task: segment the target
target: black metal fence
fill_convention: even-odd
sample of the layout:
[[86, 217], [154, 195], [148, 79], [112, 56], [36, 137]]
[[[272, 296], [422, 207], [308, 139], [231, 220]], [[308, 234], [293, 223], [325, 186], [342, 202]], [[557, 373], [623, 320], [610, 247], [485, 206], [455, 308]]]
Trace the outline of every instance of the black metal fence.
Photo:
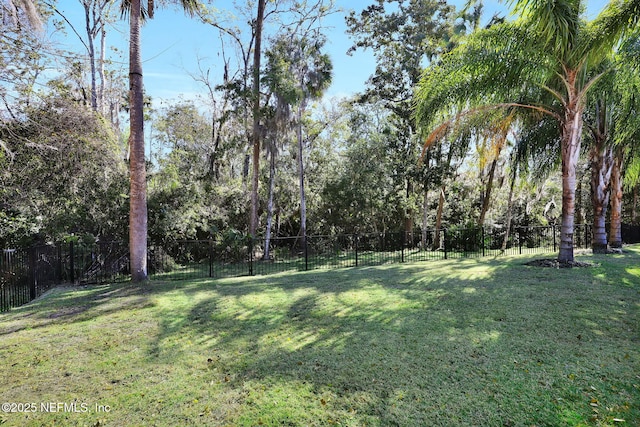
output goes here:
[[[503, 254], [522, 254], [558, 251], [559, 241], [559, 226], [542, 227], [514, 227], [505, 242], [505, 230], [500, 228], [468, 228], [454, 227], [446, 229], [395, 233], [376, 233], [341, 235], [307, 236], [306, 241], [300, 237], [271, 238], [268, 250], [264, 239], [250, 239], [238, 233], [228, 233], [217, 239], [194, 241], [180, 241], [148, 246], [148, 271], [151, 278], [159, 280], [175, 280], [260, 275], [288, 271], [339, 268], [469, 257], [497, 256]], [[60, 244], [37, 246], [26, 249], [14, 249], [4, 250], [0, 259], [0, 312], [24, 304], [39, 296], [53, 286], [62, 283], [85, 284], [124, 281], [129, 279], [128, 244], [120, 242], [86, 244], [68, 242]], [[574, 242], [575, 248], [589, 248], [591, 243], [591, 228], [588, 224], [575, 227]], [[640, 228], [624, 226], [622, 239], [627, 243], [640, 242]]]
[[26, 303], [38, 297], [55, 285], [66, 283], [81, 284], [110, 282], [129, 279], [128, 248], [123, 243], [102, 242], [89, 245], [72, 242], [35, 246], [25, 249], [3, 249], [0, 259], [0, 312]]

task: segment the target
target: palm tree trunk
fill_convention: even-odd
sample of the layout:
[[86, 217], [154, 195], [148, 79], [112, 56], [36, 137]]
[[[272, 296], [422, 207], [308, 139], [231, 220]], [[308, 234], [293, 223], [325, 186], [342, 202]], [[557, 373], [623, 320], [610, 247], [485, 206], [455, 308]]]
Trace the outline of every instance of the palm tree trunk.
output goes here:
[[[440, 190], [438, 208], [437, 207], [436, 221], [434, 241], [433, 240], [432, 250], [436, 250], [442, 247], [441, 243], [441, 233], [442, 219], [444, 207], [445, 199], [446, 183], [443, 182]], [[450, 146], [447, 153], [446, 162], [446, 168], [449, 169], [453, 158], [453, 150]]]
[[140, 0], [131, 0], [130, 21], [130, 70], [129, 74], [130, 86], [130, 135], [129, 139], [130, 157], [130, 234], [129, 238], [132, 282], [139, 282], [147, 279], [147, 215], [146, 182], [145, 150], [143, 124], [143, 78], [140, 45], [141, 11]]
[[580, 152], [582, 127], [583, 127], [582, 115], [583, 109], [582, 102], [577, 93], [575, 72], [572, 72], [568, 79], [573, 90], [569, 97], [561, 130], [562, 182], [562, 210], [560, 244], [558, 259], [559, 263], [572, 263], [574, 259], [574, 231], [575, 225], [574, 221], [575, 207], [576, 173]]
[[619, 147], [616, 151], [614, 156], [611, 177], [611, 212], [609, 236], [609, 243], [612, 248], [622, 248], [622, 243], [621, 228], [623, 191], [622, 180], [623, 156], [622, 150]]
[[611, 147], [604, 147], [605, 141], [600, 140], [596, 140], [591, 155], [591, 186], [593, 213], [593, 226], [592, 249], [594, 253], [606, 253], [608, 249], [606, 227], [606, 216], [610, 193], [610, 184], [613, 160], [613, 153]]

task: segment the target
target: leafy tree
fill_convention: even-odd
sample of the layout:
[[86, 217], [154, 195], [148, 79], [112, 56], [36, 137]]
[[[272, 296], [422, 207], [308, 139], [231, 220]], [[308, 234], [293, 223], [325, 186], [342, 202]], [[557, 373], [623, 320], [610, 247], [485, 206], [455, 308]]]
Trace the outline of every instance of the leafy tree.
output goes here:
[[[239, 176], [222, 169], [219, 178], [213, 181], [209, 170], [210, 166], [212, 143], [211, 136], [213, 124], [210, 118], [192, 101], [180, 101], [157, 110], [152, 133], [154, 137], [154, 167], [149, 175], [149, 237], [152, 244], [161, 245], [166, 249], [172, 248], [178, 240], [211, 238], [218, 230], [241, 229], [246, 225], [246, 208]], [[227, 157], [229, 168], [244, 155], [243, 150], [236, 150], [235, 155], [239, 158]], [[221, 138], [220, 146], [225, 146], [226, 132]], [[227, 150], [227, 155], [234, 154], [233, 150]]]
[[119, 239], [126, 224], [126, 174], [122, 149], [110, 126], [94, 113], [68, 96], [53, 95], [45, 97], [44, 101], [27, 109], [22, 118], [4, 122], [0, 128], [0, 136], [15, 154], [13, 160], [0, 157], [1, 182], [0, 199], [0, 244], [14, 244], [39, 243], [60, 239], [69, 233], [89, 234], [102, 240]]
[[333, 132], [342, 142], [342, 146], [338, 147], [340, 156], [333, 165], [331, 175], [326, 178], [326, 183], [322, 188], [322, 193], [318, 216], [322, 218], [325, 229], [329, 232], [338, 234], [342, 233], [400, 231], [403, 223], [404, 212], [403, 207], [404, 191], [398, 189], [397, 183], [389, 172], [394, 167], [386, 140], [393, 125], [388, 110], [379, 104], [344, 103], [338, 117], [345, 123]]
[[[443, 1], [385, 0], [377, 0], [357, 14], [354, 10], [346, 19], [349, 34], [355, 39], [350, 51], [371, 49], [377, 61], [375, 72], [368, 81], [368, 86], [361, 98], [361, 102], [380, 102], [396, 116], [393, 137], [388, 139], [398, 161], [396, 169], [398, 179], [404, 180], [405, 198], [402, 204], [405, 210], [405, 231], [412, 232], [414, 215], [416, 207], [412, 200], [414, 189], [420, 173], [417, 169], [419, 149], [418, 137], [412, 115], [413, 111], [412, 99], [424, 65], [434, 60], [453, 46], [456, 32], [464, 32], [464, 26], [454, 27], [455, 8]], [[469, 16], [465, 16], [465, 19], [476, 19]], [[473, 11], [479, 13], [479, 8]], [[464, 24], [464, 18], [459, 24]]]
[[[63, 19], [86, 49], [89, 58], [90, 76], [90, 93], [89, 97], [91, 106], [94, 111], [98, 111], [105, 112], [104, 98], [106, 83], [105, 70], [104, 68], [106, 60], [105, 56], [106, 26], [109, 22], [109, 13], [113, 3], [109, 0], [78, 0], [83, 7], [85, 22], [85, 28], [86, 40], [64, 14], [58, 10], [55, 4], [47, 3], [50, 8]], [[96, 48], [96, 40], [100, 36], [100, 55], [97, 59]], [[100, 85], [98, 88], [97, 77], [100, 76]]]
[[[249, 29], [218, 20], [209, 13], [201, 13], [202, 20], [216, 28], [226, 37], [230, 38], [236, 46], [240, 60], [237, 72], [232, 72], [233, 64], [225, 61], [225, 84], [220, 88], [236, 94], [233, 110], [244, 126], [251, 156], [246, 159], [247, 176], [249, 171], [249, 160], [251, 160], [251, 177], [249, 227], [249, 235], [256, 235], [259, 222], [259, 210], [260, 157], [262, 149], [263, 140], [268, 111], [261, 83], [261, 76], [263, 72], [263, 41], [269, 33], [274, 37], [284, 30], [290, 30], [295, 33], [304, 28], [309, 29], [317, 25], [320, 19], [330, 13], [333, 8], [333, 0], [276, 0], [272, 1], [252, 0], [241, 6], [236, 5], [244, 21], [249, 23]], [[264, 25], [268, 22], [274, 22], [269, 28]]]
[[[303, 118], [310, 100], [319, 98], [331, 82], [332, 65], [329, 56], [321, 52], [326, 39], [316, 31], [301, 37], [295, 33], [286, 34], [274, 40], [273, 45], [268, 54], [268, 71], [265, 78], [276, 100], [274, 125], [279, 126], [282, 122], [289, 127], [295, 127], [297, 146], [297, 156], [300, 197], [300, 234], [305, 242], [307, 233], [306, 224], [307, 209], [306, 205], [304, 157]], [[295, 120], [288, 116], [295, 108]], [[275, 159], [273, 147], [271, 151], [272, 160]], [[272, 192], [270, 192], [270, 201], [272, 204]], [[270, 189], [273, 185], [273, 179], [271, 179]], [[270, 235], [270, 228], [266, 231]]]
[[253, 150], [252, 162], [253, 168], [251, 198], [251, 211], [249, 227], [249, 234], [254, 237], [258, 226], [258, 193], [259, 171], [260, 147], [260, 138], [261, 134], [260, 125], [261, 118], [260, 109], [260, 86], [261, 58], [262, 52], [261, 48], [262, 38], [262, 33], [264, 21], [266, 0], [258, 0], [257, 10], [257, 14], [255, 22], [255, 39], [253, 69], [252, 104], [252, 115], [253, 119], [252, 134], [251, 138]]
[[[558, 258], [560, 262], [572, 262], [575, 203], [576, 167], [580, 154], [583, 121], [582, 117], [589, 91], [600, 75], [585, 80], [588, 70], [610, 52], [621, 36], [634, 27], [640, 15], [640, 2], [636, 0], [612, 1], [594, 21], [587, 22], [581, 17], [583, 1], [564, 1], [520, 0], [513, 2], [515, 12], [521, 16], [517, 22], [498, 25], [477, 32], [438, 64], [425, 72], [418, 89], [416, 117], [423, 129], [428, 129], [453, 107], [469, 102], [476, 106], [507, 107], [517, 106], [550, 115], [559, 123], [560, 132], [563, 188], [561, 238]], [[540, 105], [540, 98], [533, 97], [541, 86], [554, 97], [553, 101]]]

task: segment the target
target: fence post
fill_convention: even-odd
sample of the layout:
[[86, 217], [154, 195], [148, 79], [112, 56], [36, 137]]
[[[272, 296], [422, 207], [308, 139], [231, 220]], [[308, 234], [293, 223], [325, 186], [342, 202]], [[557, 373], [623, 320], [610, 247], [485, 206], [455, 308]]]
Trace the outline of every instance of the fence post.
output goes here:
[[74, 244], [73, 240], [70, 240], [69, 246], [70, 260], [70, 280], [71, 284], [75, 284], [75, 261], [74, 248]]
[[358, 247], [359, 239], [358, 234], [355, 234], [355, 266], [358, 267]]
[[482, 226], [481, 227], [481, 238], [482, 252], [482, 256], [485, 257], [485, 229], [484, 225]]
[[519, 254], [522, 255], [522, 243], [523, 241], [522, 232], [524, 229], [523, 227], [519, 227], [518, 230], [518, 238]]
[[586, 224], [583, 225], [584, 229], [584, 233], [585, 237], [584, 242], [584, 248], [587, 249], [588, 249], [592, 240], [592, 233], [590, 233], [590, 227]]
[[556, 248], [557, 244], [556, 239], [556, 225], [554, 224], [552, 225], [553, 243], [553, 252], [556, 252], [557, 249]]
[[308, 271], [308, 244], [306, 232], [305, 233], [303, 237], [304, 245], [305, 266], [305, 271]]
[[63, 251], [62, 244], [56, 244], [56, 278], [59, 283], [61, 283], [63, 279], [64, 273], [63, 275], [64, 270], [63, 263]]
[[404, 263], [405, 261], [405, 256], [404, 252], [405, 248], [407, 233], [406, 231], [401, 233], [401, 263]]
[[254, 239], [252, 235], [249, 240], [249, 276], [253, 276], [253, 261], [254, 243]]
[[36, 251], [37, 251], [36, 247], [32, 247], [28, 249], [28, 254], [29, 262], [28, 260], [29, 269], [28, 280], [29, 278], [30, 302], [36, 298], [37, 277], [36, 270]]
[[447, 254], [447, 242], [446, 229], [442, 229], [443, 246], [444, 252], [444, 257], [445, 261], [448, 257]]
[[211, 238], [208, 240], [209, 246], [209, 278], [212, 278], [213, 276], [213, 241]]

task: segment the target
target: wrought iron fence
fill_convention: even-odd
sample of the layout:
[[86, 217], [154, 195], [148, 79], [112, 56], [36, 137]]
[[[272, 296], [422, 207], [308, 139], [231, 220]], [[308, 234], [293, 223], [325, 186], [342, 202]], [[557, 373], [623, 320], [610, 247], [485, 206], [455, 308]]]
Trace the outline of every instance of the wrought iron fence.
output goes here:
[[[287, 271], [340, 268], [455, 258], [493, 256], [504, 254], [524, 254], [557, 251], [559, 244], [559, 226], [541, 227], [514, 227], [505, 239], [506, 229], [481, 227], [471, 228], [454, 227], [440, 230], [425, 230], [408, 233], [377, 233], [296, 237], [278, 237], [270, 239], [267, 251], [265, 239], [251, 239], [238, 233], [229, 233], [220, 239], [166, 242], [162, 244], [151, 244], [148, 249], [148, 273], [155, 280], [173, 280], [232, 277], [248, 275], [261, 275]], [[3, 251], [0, 260], [0, 312], [24, 304], [39, 296], [54, 285], [63, 283], [86, 284], [129, 280], [129, 257], [127, 244], [120, 242], [101, 242], [89, 244], [68, 242], [60, 244], [37, 246], [26, 249], [8, 249]], [[581, 225], [575, 228], [574, 245], [578, 248], [588, 248], [591, 241], [591, 226]], [[632, 231], [637, 229], [625, 227], [623, 237], [626, 243], [634, 243]]]
[[55, 285], [66, 283], [88, 284], [128, 280], [128, 247], [120, 242], [102, 242], [89, 245], [72, 242], [33, 246], [26, 249], [4, 249], [0, 261], [0, 311], [5, 311], [13, 307], [27, 303], [41, 295]]

